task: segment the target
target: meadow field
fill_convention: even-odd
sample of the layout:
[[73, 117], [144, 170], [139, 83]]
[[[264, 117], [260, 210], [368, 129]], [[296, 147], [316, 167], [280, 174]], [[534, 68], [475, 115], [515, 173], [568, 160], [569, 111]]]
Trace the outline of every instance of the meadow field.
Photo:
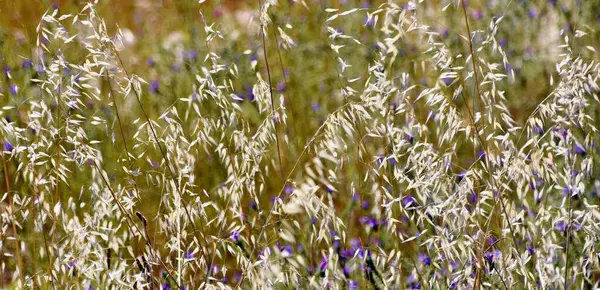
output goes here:
[[600, 287], [600, 98], [600, 1], [588, 0], [167, 0], [0, 0], [0, 141], [2, 148], [0, 183], [0, 289], [596, 289]]

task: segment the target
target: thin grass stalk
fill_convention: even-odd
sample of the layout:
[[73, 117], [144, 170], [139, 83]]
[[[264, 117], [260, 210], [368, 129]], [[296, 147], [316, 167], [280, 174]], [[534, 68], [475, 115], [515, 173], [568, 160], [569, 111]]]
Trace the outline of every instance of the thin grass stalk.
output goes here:
[[[273, 94], [273, 89], [270, 68], [268, 58], [266, 39], [265, 32], [268, 28], [261, 24], [261, 32], [263, 52], [265, 61], [268, 79], [269, 89], [269, 95], [271, 103], [271, 112], [272, 110], [271, 116], [274, 117], [276, 113], [275, 108], [275, 104]], [[279, 165], [279, 172], [280, 178], [283, 178], [283, 170], [282, 155], [281, 155], [279, 130], [278, 129], [281, 125], [282, 120], [281, 119], [277, 122], [273, 121], [275, 129], [276, 142], [277, 150]], [[259, 13], [262, 8], [262, 1], [258, 0], [259, 2]], [[286, 180], [282, 180], [282, 184], [286, 182]]]
[[[0, 148], [2, 157], [2, 161], [4, 176], [4, 178], [8, 200], [8, 204], [10, 215], [13, 220], [11, 223], [11, 227], [12, 233], [15, 239], [15, 248], [16, 254], [17, 264], [21, 286], [25, 288], [25, 284], [23, 268], [23, 261], [21, 255], [20, 245], [20, 241], [16, 225], [16, 216], [14, 210], [14, 199], [9, 175], [8, 170], [8, 162], [7, 164], [4, 148], [6, 140], [2, 140], [2, 147]], [[5, 73], [5, 83], [8, 83], [8, 77]], [[9, 93], [6, 87], [5, 89], [5, 93]], [[3, 275], [0, 279], [4, 280]]]
[[[199, 243], [203, 240], [205, 245], [209, 244], [204, 236], [202, 240], [198, 235], [198, 231], [195, 222], [190, 213], [185, 200], [182, 195], [178, 179], [175, 174], [171, 168], [171, 164], [159, 140], [154, 127], [141, 101], [141, 98], [138, 91], [135, 89], [133, 89], [138, 104], [141, 109], [146, 120], [150, 128], [155, 142], [159, 148], [162, 156], [169, 171], [172, 179], [175, 184], [176, 191], [181, 199], [186, 216], [192, 226], [193, 231], [195, 236]], [[111, 46], [120, 64], [128, 79], [131, 80], [131, 78], [125, 67], [121, 58], [117, 50], [111, 41]], [[203, 256], [205, 256], [204, 249], [205, 248], [201, 247]], [[201, 221], [201, 227], [204, 227]]]
[[[150, 242], [149, 237], [145, 234], [148, 231], [141, 231], [138, 226], [133, 220], [133, 219], [121, 203], [118, 198], [115, 192], [112, 188], [106, 176], [102, 172], [100, 167], [95, 160], [93, 164], [98, 172], [110, 193], [113, 199], [124, 216], [132, 236], [137, 236], [135, 233], [137, 232], [142, 238], [148, 246], [152, 250], [156, 251]], [[179, 284], [177, 284], [177, 280], [173, 274], [171, 269], [160, 258], [158, 254], [154, 253], [154, 254], [160, 265], [164, 268], [168, 275], [176, 284], [177, 288], [181, 288]], [[133, 231], [135, 228], [136, 232]]]

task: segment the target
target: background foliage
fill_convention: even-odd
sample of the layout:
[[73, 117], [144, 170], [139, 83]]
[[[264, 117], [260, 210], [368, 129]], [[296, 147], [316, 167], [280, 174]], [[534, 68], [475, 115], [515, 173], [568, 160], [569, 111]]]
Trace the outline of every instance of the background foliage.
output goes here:
[[0, 1], [0, 61], [3, 68], [0, 84], [2, 159], [2, 221], [1, 244], [2, 288], [81, 289], [313, 288], [354, 289], [592, 288], [598, 286], [600, 256], [598, 250], [600, 180], [598, 166], [598, 50], [600, 6], [593, 1], [275, 1], [102, 1], [92, 4], [69, 1]]

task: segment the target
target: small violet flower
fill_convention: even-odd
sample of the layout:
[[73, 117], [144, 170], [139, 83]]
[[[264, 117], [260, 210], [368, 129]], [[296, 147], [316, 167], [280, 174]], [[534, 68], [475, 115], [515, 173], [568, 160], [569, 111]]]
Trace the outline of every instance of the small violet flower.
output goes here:
[[468, 199], [471, 204], [475, 204], [477, 201], [478, 197], [476, 193], [475, 192], [471, 192], [468, 197]]
[[159, 81], [157, 80], [152, 80], [150, 84], [150, 88], [151, 92], [155, 94], [158, 93], [160, 85]]
[[587, 153], [584, 147], [578, 144], [576, 144], [574, 148], [574, 151], [578, 154], [584, 157], [588, 154]]
[[235, 242], [237, 242], [238, 241], [240, 237], [240, 233], [239, 232], [234, 230], [234, 231], [231, 232], [230, 239]]
[[537, 15], [537, 11], [535, 7], [531, 7], [528, 11], [528, 14], [529, 18], [533, 18], [532, 19], [536, 17]]
[[278, 92], [282, 92], [286, 90], [286, 86], [284, 82], [278, 82], [276, 88], [276, 89]]
[[561, 220], [562, 221], [557, 222], [557, 223], [555, 227], [558, 231], [560, 231], [564, 232], [567, 228], [567, 224], [565, 222]]
[[24, 69], [29, 69], [33, 67], [33, 64], [31, 60], [30, 59], [26, 59], [21, 63], [21, 67]]
[[16, 85], [12, 84], [10, 85], [9, 86], [9, 91], [11, 95], [17, 95], [19, 89]]
[[10, 142], [5, 140], [3, 147], [3, 150], [6, 151], [13, 151], [14, 147]]
[[370, 202], [365, 200], [365, 201], [362, 202], [361, 207], [363, 209], [368, 209], [370, 206]]
[[318, 103], [313, 101], [311, 105], [311, 108], [314, 112], [318, 112], [319, 111], [321, 107]]
[[320, 263], [319, 270], [321, 271], [325, 271], [327, 269], [328, 265], [328, 260], [327, 256], [324, 256], [321, 260], [321, 265]]
[[413, 205], [416, 205], [416, 199], [410, 195], [406, 195], [408, 196], [403, 197], [402, 202], [403, 207], [409, 207]]
[[431, 258], [427, 256], [427, 255], [422, 252], [421, 251], [418, 255], [419, 261], [423, 264], [428, 266], [431, 265]]

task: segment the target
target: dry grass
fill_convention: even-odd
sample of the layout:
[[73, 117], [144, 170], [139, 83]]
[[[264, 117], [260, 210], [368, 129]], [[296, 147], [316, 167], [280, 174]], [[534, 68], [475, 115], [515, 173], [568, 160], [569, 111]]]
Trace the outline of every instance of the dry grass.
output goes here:
[[214, 1], [147, 1], [88, 4], [58, 3], [58, 11], [46, 4], [0, 3], [0, 12], [19, 11], [12, 20], [3, 17], [1, 98], [2, 196], [0, 239], [2, 288], [29, 289], [230, 289], [364, 289], [597, 288], [599, 275], [598, 237], [600, 189], [597, 120], [599, 112], [598, 28], [592, 3], [535, 3], [443, 1], [439, 3], [344, 1], [268, 1], [258, 2]]

